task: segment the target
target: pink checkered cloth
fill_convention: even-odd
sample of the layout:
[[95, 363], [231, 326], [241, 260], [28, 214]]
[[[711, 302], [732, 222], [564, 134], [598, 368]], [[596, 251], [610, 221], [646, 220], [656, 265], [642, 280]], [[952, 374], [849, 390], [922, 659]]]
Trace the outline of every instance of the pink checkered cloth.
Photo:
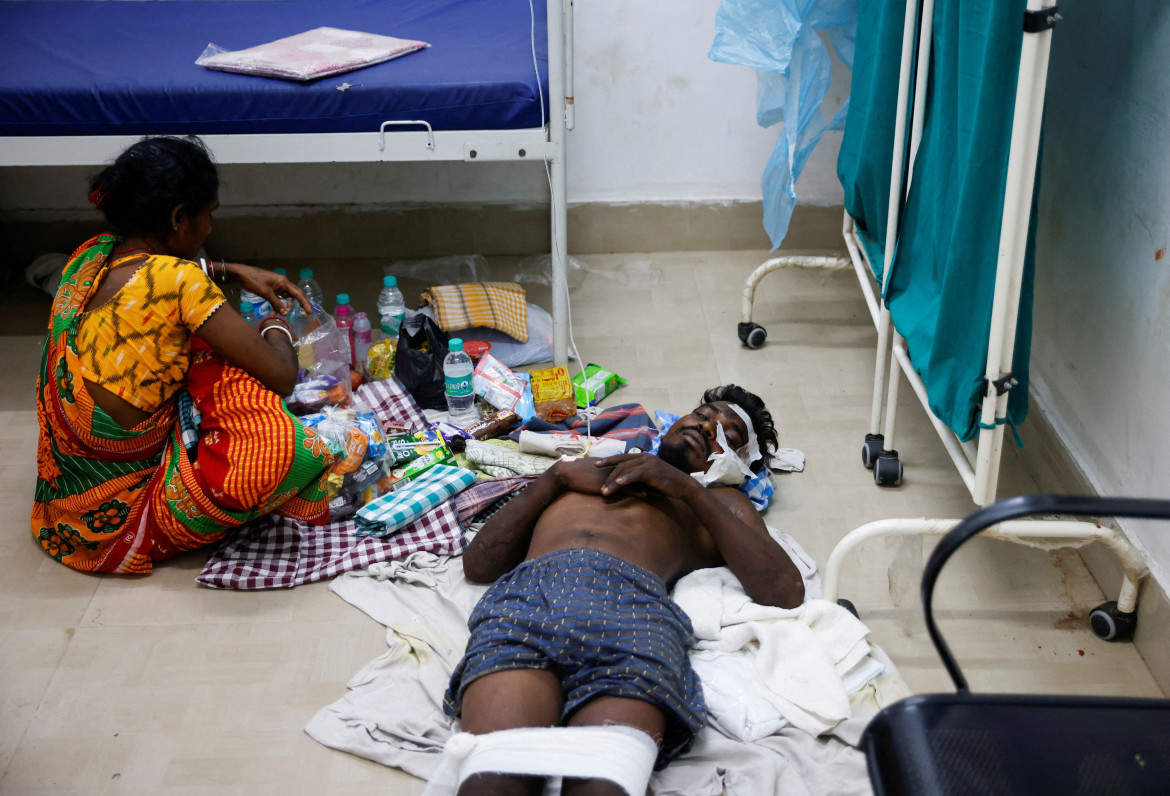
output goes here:
[[[454, 503], [447, 501], [420, 517], [389, 538], [357, 537], [355, 522], [348, 520], [317, 527], [284, 518], [269, 516], [242, 526], [215, 551], [196, 579], [198, 583], [213, 588], [246, 590], [288, 588], [325, 579], [419, 551], [452, 554], [460, 552], [462, 532]], [[358, 388], [355, 398], [370, 407], [382, 422], [408, 426], [415, 432], [427, 427], [425, 416], [410, 395], [395, 378], [370, 383]]]

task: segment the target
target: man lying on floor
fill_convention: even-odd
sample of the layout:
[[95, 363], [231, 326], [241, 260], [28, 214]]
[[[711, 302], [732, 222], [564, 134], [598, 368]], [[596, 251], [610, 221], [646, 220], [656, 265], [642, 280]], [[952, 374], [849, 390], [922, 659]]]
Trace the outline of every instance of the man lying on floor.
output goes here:
[[[756, 603], [791, 608], [801, 605], [805, 591], [799, 570], [772, 537], [747, 496], [734, 486], [765, 465], [778, 440], [771, 417], [760, 398], [732, 384], [706, 391], [702, 405], [670, 426], [656, 454], [633, 453], [603, 459], [561, 460], [495, 513], [467, 548], [462, 559], [468, 580], [493, 584], [471, 613], [466, 654], [454, 671], [444, 705], [448, 715], [461, 715], [463, 736], [456, 736], [463, 785], [459, 793], [540, 793], [546, 774], [563, 774], [565, 794], [643, 792], [653, 767], [662, 767], [687, 750], [707, 718], [701, 685], [688, 660], [694, 634], [689, 618], [668, 596], [677, 579], [699, 568], [727, 565]], [[571, 729], [521, 730], [564, 726]]]

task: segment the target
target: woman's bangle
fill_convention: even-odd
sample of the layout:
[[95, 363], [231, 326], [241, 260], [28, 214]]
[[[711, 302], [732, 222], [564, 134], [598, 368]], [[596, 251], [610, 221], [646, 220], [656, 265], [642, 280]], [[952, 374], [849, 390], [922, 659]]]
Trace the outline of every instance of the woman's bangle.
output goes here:
[[260, 330], [261, 335], [265, 335], [269, 331], [274, 330], [278, 330], [288, 337], [290, 344], [295, 347], [295, 342], [292, 333], [286, 325], [284, 325], [273, 323]]
[[[214, 282], [217, 278], [217, 270], [213, 260], [210, 261], [204, 258], [200, 258], [198, 262], [205, 275]], [[220, 267], [218, 270], [218, 280], [222, 283], [226, 283], [228, 274], [225, 261], [221, 259]]]

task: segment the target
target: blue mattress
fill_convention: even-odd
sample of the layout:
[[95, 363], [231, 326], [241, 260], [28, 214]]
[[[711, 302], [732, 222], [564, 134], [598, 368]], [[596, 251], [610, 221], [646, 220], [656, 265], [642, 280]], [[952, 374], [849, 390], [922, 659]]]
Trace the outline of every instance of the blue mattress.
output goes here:
[[[376, 132], [384, 120], [426, 120], [437, 130], [513, 129], [539, 127], [547, 113], [547, 38], [544, 0], [534, 0], [536, 57], [542, 85], [538, 92], [532, 49], [532, 22], [529, 0], [41, 0], [35, 2], [0, 0], [0, 27], [5, 45], [0, 48], [0, 136]], [[324, 25], [429, 42], [431, 48], [357, 71], [305, 83], [211, 71], [194, 64], [209, 43], [236, 51]]]

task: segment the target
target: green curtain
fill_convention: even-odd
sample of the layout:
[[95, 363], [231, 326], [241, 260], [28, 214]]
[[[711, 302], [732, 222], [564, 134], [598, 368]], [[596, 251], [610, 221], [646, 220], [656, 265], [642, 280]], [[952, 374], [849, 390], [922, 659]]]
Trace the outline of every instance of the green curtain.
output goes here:
[[[964, 441], [977, 436], [1010, 143], [1011, 126], [1026, 0], [936, 0], [923, 134], [902, 216], [885, 299], [895, 328], [906, 340], [909, 357], [925, 384], [931, 410]], [[895, 13], [876, 0], [861, 0], [854, 81], [869, 89], [869, 107], [852, 100], [838, 168], [850, 213], [860, 212], [867, 250], [879, 249], [884, 242], [898, 64], [888, 50], [900, 50], [903, 4]], [[1012, 371], [1020, 382], [1011, 393], [1005, 421], [1016, 426], [1026, 419], [1037, 187], [1033, 194]], [[868, 34], [883, 39], [868, 43], [875, 57], [866, 63], [867, 74], [860, 75], [863, 18], [874, 23]], [[885, 183], [879, 181], [884, 163]]]

